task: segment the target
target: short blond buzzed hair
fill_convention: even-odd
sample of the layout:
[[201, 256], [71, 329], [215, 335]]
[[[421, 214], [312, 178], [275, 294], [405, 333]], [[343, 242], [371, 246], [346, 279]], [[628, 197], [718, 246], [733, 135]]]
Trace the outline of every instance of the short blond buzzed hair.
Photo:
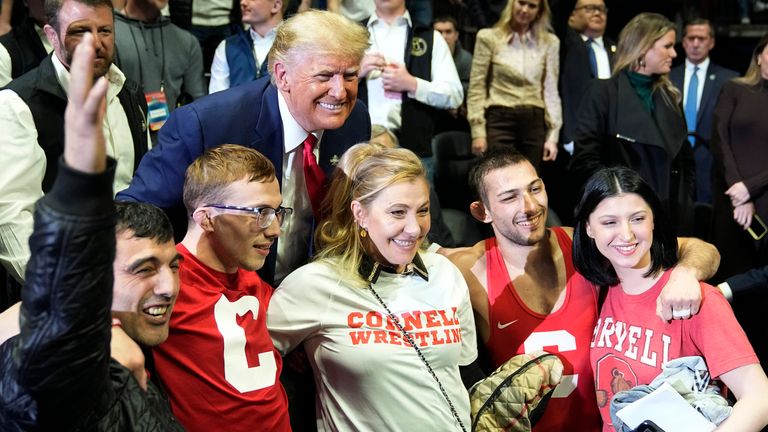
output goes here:
[[269, 72], [273, 79], [274, 66], [276, 62], [288, 62], [292, 52], [328, 53], [350, 59], [355, 66], [362, 61], [365, 51], [370, 46], [368, 30], [363, 26], [350, 20], [339, 14], [331, 12], [312, 9], [295, 15], [284, 21], [277, 27], [274, 41], [268, 55], [268, 66]]
[[206, 204], [216, 204], [227, 198], [226, 189], [230, 184], [244, 179], [250, 182], [265, 182], [272, 181], [276, 176], [274, 166], [270, 160], [256, 150], [235, 144], [225, 144], [207, 150], [200, 156], [187, 168], [185, 178], [183, 193], [183, 201], [189, 216], [199, 207]]

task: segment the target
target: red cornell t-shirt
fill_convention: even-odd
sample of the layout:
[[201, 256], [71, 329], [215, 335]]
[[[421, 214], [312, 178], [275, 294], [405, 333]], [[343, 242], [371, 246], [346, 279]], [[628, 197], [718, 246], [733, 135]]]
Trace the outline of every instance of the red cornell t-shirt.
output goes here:
[[[540, 350], [557, 354], [564, 366], [563, 378], [560, 385], [556, 388], [543, 416], [532, 430], [539, 432], [576, 430], [586, 432], [601, 431], [601, 422], [595, 399], [593, 379], [589, 356], [589, 345], [597, 315], [596, 292], [593, 287], [567, 285], [564, 303], [558, 310], [548, 315], [537, 313], [527, 307], [514, 288], [494, 237], [486, 240], [487, 281], [489, 305], [490, 338], [485, 345], [495, 368], [516, 355]], [[550, 228], [550, 234], [556, 235], [566, 266], [566, 274], [569, 280], [574, 273], [572, 259], [572, 240], [560, 227]]]
[[279, 380], [282, 364], [281, 357], [273, 345], [266, 327], [266, 312], [273, 289], [254, 272], [240, 270], [235, 274], [222, 273], [209, 268], [194, 257], [182, 244], [176, 248], [183, 257], [180, 266], [181, 290], [171, 316], [169, 338], [153, 350], [157, 372], [169, 395], [173, 412], [182, 425], [189, 431], [290, 431], [286, 394]]
[[[604, 432], [613, 431], [610, 415], [610, 401], [615, 393], [643, 384], [649, 384], [659, 374], [667, 361], [686, 356], [703, 356], [713, 379], [738, 367], [759, 362], [744, 332], [738, 323], [727, 301], [717, 288], [702, 283], [702, 301], [699, 313], [690, 319], [665, 322], [656, 316], [656, 300], [670, 277], [671, 270], [667, 270], [651, 288], [640, 294], [634, 295], [626, 294], [619, 285], [609, 289], [594, 331], [594, 337], [591, 344], [591, 359], [594, 370], [597, 399], [605, 423]], [[574, 285], [593, 285], [578, 275], [571, 279]]]

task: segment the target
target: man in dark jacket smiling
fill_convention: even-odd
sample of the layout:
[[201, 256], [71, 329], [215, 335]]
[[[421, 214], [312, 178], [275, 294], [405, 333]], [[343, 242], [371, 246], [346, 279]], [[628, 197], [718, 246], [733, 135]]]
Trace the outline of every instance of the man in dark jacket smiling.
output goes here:
[[[20, 334], [6, 341], [0, 348], [0, 430], [87, 430], [106, 431], [181, 430], [160, 390], [146, 380], [142, 355], [138, 345], [157, 345], [167, 338], [169, 317], [179, 288], [178, 263], [170, 223], [159, 209], [137, 204], [118, 204], [117, 218], [111, 194], [116, 161], [107, 158], [102, 126], [107, 81], [102, 78], [93, 84], [94, 41], [92, 35], [86, 31], [74, 55], [65, 120], [65, 148], [54, 187], [36, 205], [34, 231], [30, 239], [31, 256], [20, 311]], [[111, 350], [110, 320], [125, 330], [113, 333]]]

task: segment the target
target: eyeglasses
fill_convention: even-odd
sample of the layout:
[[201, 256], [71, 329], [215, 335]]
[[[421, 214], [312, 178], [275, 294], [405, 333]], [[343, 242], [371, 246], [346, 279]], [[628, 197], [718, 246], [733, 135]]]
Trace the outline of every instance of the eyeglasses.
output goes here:
[[608, 8], [604, 6], [600, 5], [585, 5], [576, 8], [574, 9], [578, 10], [582, 9], [592, 14], [598, 13], [607, 14], [608, 10]]
[[283, 207], [281, 206], [276, 209], [271, 207], [261, 207], [257, 208], [216, 204], [207, 204], [202, 207], [208, 207], [233, 212], [239, 212], [247, 214], [256, 218], [259, 227], [264, 228], [268, 228], [277, 217], [278, 225], [281, 226], [286, 215], [289, 216], [293, 213], [293, 209], [288, 207]]

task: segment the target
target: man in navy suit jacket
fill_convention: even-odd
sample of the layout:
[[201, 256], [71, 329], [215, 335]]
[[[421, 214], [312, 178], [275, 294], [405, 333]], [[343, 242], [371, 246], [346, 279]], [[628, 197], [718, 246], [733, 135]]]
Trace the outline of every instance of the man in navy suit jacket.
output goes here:
[[177, 233], [183, 235], [188, 217], [183, 210], [182, 195], [185, 170], [204, 150], [226, 143], [238, 144], [254, 148], [271, 160], [275, 167], [283, 198], [283, 206], [294, 208], [294, 214], [284, 223], [278, 246], [274, 246], [261, 272], [262, 278], [272, 284], [306, 261], [310, 251], [312, 229], [315, 223], [303, 176], [303, 142], [310, 133], [320, 141], [313, 151], [327, 178], [345, 150], [356, 143], [369, 140], [371, 123], [366, 107], [361, 103], [356, 103], [359, 65], [368, 44], [368, 33], [363, 27], [336, 14], [322, 11], [311, 11], [293, 16], [279, 27], [269, 57], [270, 79], [266, 78], [210, 95], [174, 111], [160, 132], [158, 144], [143, 159], [129, 188], [119, 194], [118, 199], [145, 201], [165, 209], [171, 214]]
[[[560, 31], [558, 35], [561, 41], [560, 58], [559, 93], [562, 101], [563, 125], [560, 135], [560, 144], [567, 150], [558, 152], [556, 161], [552, 164], [544, 164], [541, 168], [541, 176], [549, 186], [550, 209], [554, 209], [563, 224], [571, 224], [572, 211], [576, 204], [576, 197], [580, 195], [575, 184], [568, 174], [567, 167], [570, 161], [576, 129], [579, 104], [585, 97], [594, 79], [605, 79], [610, 77], [616, 45], [614, 41], [604, 35], [607, 22], [607, 9], [603, 0], [578, 0], [574, 4], [566, 26], [555, 26]], [[596, 70], [593, 70], [590, 58], [590, 49], [594, 54]]]
[[696, 182], [695, 201], [700, 202], [711, 203], [711, 175], [713, 159], [709, 146], [713, 121], [714, 109], [722, 87], [727, 81], [738, 76], [736, 72], [722, 67], [711, 62], [708, 54], [715, 44], [714, 30], [710, 22], [705, 19], [697, 19], [685, 24], [682, 44], [686, 54], [685, 63], [673, 68], [670, 73], [670, 80], [683, 94], [682, 102], [684, 107], [688, 101], [690, 84], [694, 69], [698, 66], [698, 82], [696, 100], [696, 119], [694, 124], [688, 124], [689, 135], [692, 134], [694, 141], [694, 152], [696, 167]]

